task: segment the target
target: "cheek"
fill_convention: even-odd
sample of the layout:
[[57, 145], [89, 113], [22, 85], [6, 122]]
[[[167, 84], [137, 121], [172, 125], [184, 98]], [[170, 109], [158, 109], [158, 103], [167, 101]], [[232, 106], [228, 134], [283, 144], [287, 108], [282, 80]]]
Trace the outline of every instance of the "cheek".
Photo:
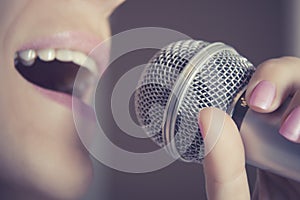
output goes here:
[[0, 176], [19, 183], [23, 187], [29, 187], [30, 191], [35, 191], [45, 194], [54, 198], [65, 199], [76, 199], [86, 191], [92, 179], [92, 165], [88, 154], [81, 143], [78, 137], [75, 129], [71, 111], [36, 94], [35, 92], [28, 89], [27, 84], [18, 74], [13, 72], [5, 63], [0, 62], [0, 90], [1, 94], [0, 101], [0, 154], [1, 172]]
[[[11, 36], [14, 35], [15, 30], [13, 30], [13, 27], [17, 24], [16, 19], [20, 16], [21, 12], [27, 5], [30, 0], [8, 0], [10, 1], [4, 0], [0, 0], [0, 25], [1, 29], [0, 30], [0, 34], [1, 48], [4, 47], [6, 51], [10, 48], [11, 48]], [[2, 53], [1, 51], [1, 55], [3, 55]], [[18, 37], [17, 40], [19, 39]]]

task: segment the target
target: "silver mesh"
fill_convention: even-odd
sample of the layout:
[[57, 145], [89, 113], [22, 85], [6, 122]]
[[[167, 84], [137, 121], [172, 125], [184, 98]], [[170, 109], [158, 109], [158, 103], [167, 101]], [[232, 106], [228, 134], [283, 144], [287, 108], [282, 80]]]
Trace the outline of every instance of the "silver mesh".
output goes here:
[[[245, 87], [255, 69], [252, 64], [230, 47], [223, 44], [226, 48], [213, 50], [213, 52], [208, 54], [206, 50], [213, 45], [203, 41], [186, 40], [170, 44], [155, 55], [151, 60], [147, 66], [141, 77], [140, 82], [135, 94], [135, 105], [137, 117], [140, 123], [144, 128], [148, 135], [152, 137], [156, 143], [162, 146], [166, 145], [168, 142], [165, 135], [169, 135], [171, 139], [174, 138], [175, 150], [184, 161], [201, 162], [204, 156], [204, 144], [199, 130], [197, 117], [200, 110], [206, 107], [216, 107], [221, 109], [227, 111], [237, 93]], [[177, 96], [176, 113], [171, 116], [174, 126], [167, 130], [173, 130], [168, 132], [163, 132], [165, 121], [169, 114], [166, 110], [171, 106], [170, 100], [173, 96], [175, 86], [184, 85], [184, 82], [188, 83], [183, 90], [178, 93], [182, 96]], [[200, 56], [202, 56], [203, 62], [200, 66], [194, 66], [194, 72], [192, 76], [182, 78], [185, 68], [190, 64], [190, 60]]]

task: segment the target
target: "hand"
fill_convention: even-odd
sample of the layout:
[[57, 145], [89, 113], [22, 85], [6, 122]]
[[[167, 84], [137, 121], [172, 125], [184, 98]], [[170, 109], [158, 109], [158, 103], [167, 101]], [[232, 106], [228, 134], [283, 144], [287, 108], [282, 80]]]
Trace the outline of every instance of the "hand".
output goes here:
[[[210, 134], [216, 134], [212, 131], [219, 131], [220, 136], [212, 151], [208, 154], [204, 160], [204, 167], [206, 182], [207, 197], [211, 200], [218, 200], [237, 199], [239, 200], [250, 199], [250, 195], [245, 166], [245, 156], [243, 143], [238, 130], [234, 122], [227, 114], [220, 110], [215, 108], [207, 108], [200, 111], [199, 123], [201, 131], [204, 137]], [[269, 113], [277, 109], [290, 94], [293, 97], [287, 109], [282, 117], [281, 127], [279, 131], [285, 138], [296, 143], [300, 143], [300, 58], [284, 57], [282, 58], [269, 60], [261, 64], [251, 79], [246, 94], [246, 99], [250, 108], [258, 112], [265, 113]], [[274, 200], [279, 199], [299, 199], [300, 193], [300, 183], [280, 177], [270, 173], [259, 170], [255, 190], [253, 196], [254, 199], [270, 199]], [[217, 130], [211, 127], [210, 123], [216, 116], [219, 120], [221, 116], [225, 121], [221, 129]]]

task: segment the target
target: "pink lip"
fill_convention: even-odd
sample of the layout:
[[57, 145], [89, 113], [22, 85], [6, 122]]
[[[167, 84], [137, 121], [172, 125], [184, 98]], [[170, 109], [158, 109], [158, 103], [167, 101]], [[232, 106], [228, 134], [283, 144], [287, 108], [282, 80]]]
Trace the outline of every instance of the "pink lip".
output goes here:
[[79, 112], [79, 114], [84, 116], [91, 120], [92, 119], [96, 119], [94, 111], [91, 106], [89, 106], [84, 103], [79, 99], [70, 95], [54, 91], [42, 88], [38, 86], [34, 85], [33, 85], [36, 90], [41, 94], [46, 97], [60, 104], [65, 106], [71, 110], [73, 109], [73, 111], [78, 112]]
[[43, 88], [33, 84], [34, 88], [43, 95], [63, 105], [71, 109], [72, 109], [72, 96], [71, 96], [67, 94], [50, 90], [46, 89]]

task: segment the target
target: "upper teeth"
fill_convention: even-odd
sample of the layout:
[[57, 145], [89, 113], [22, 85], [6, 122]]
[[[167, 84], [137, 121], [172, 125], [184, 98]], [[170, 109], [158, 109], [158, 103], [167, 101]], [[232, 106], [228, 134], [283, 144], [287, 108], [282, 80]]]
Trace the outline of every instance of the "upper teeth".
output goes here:
[[46, 49], [36, 50], [31, 49], [27, 50], [19, 51], [15, 56], [15, 60], [20, 60], [24, 66], [32, 66], [34, 63], [37, 57], [42, 60], [47, 62], [52, 61], [56, 59], [63, 62], [72, 62], [78, 65], [86, 68], [95, 74], [98, 74], [98, 69], [95, 61], [82, 52], [69, 50], [65, 49]]

